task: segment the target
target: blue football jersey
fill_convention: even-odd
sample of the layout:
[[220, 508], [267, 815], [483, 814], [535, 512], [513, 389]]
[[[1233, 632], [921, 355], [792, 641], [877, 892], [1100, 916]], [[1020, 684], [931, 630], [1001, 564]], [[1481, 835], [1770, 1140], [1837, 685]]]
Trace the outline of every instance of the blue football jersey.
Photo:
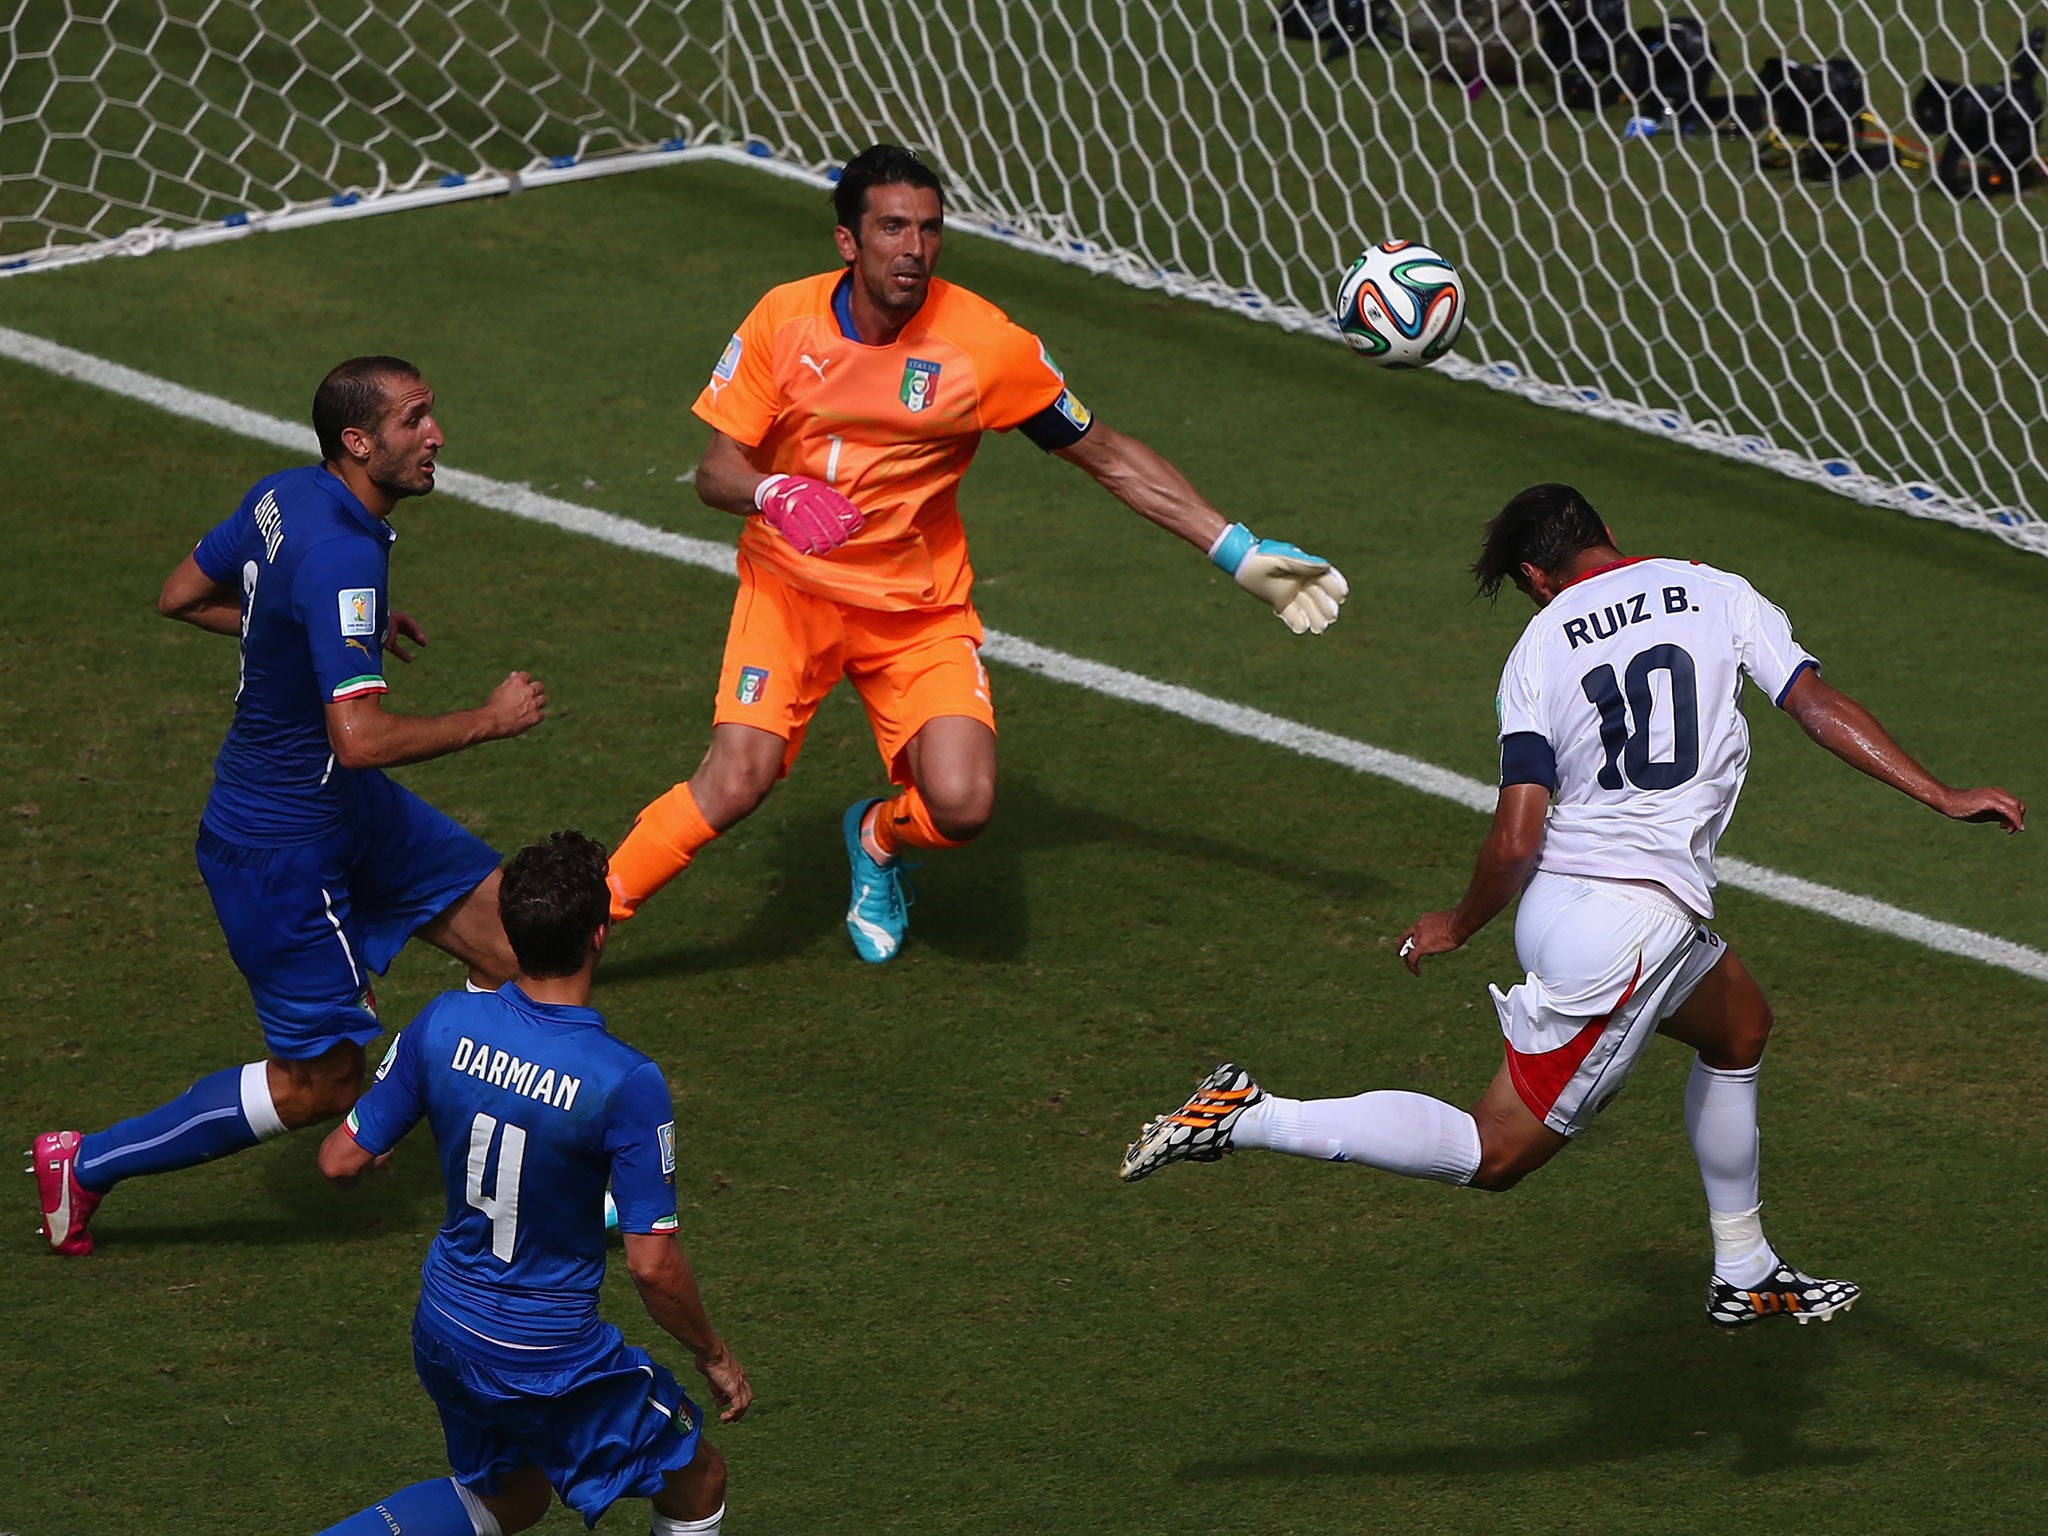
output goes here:
[[493, 994], [450, 992], [434, 1000], [405, 1028], [346, 1124], [359, 1146], [377, 1155], [389, 1150], [424, 1116], [430, 1123], [446, 1185], [446, 1217], [423, 1266], [419, 1322], [452, 1347], [496, 1365], [553, 1369], [575, 1364], [612, 1346], [618, 1333], [597, 1317], [606, 1251], [603, 1200], [608, 1180], [626, 1233], [655, 1234], [676, 1231], [674, 1118], [666, 1082], [654, 1061], [607, 1032], [602, 1015], [588, 1008], [535, 1003], [510, 982]]
[[386, 522], [371, 515], [337, 475], [318, 465], [283, 471], [256, 483], [235, 513], [207, 533], [192, 554], [207, 577], [241, 587], [241, 673], [235, 717], [215, 763], [215, 781], [202, 821], [218, 835], [238, 843], [271, 846], [312, 841], [335, 829], [343, 820], [348, 774], [333, 761], [324, 715], [327, 702], [384, 691], [382, 641], [388, 621], [388, 551], [396, 535]]

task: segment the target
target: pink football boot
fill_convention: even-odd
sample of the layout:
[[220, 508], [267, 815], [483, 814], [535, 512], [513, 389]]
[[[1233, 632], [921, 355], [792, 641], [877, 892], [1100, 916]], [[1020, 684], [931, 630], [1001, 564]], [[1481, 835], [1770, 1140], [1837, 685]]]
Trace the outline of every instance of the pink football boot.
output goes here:
[[40, 1133], [34, 1140], [30, 1165], [38, 1186], [42, 1216], [41, 1233], [56, 1253], [67, 1256], [83, 1256], [92, 1253], [95, 1244], [86, 1226], [103, 1197], [84, 1188], [75, 1177], [75, 1164], [82, 1136], [77, 1131]]

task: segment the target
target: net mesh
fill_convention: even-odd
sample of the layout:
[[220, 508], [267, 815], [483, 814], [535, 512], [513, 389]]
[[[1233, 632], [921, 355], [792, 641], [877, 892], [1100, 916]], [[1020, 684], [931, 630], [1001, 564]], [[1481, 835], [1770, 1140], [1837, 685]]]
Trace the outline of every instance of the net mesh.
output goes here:
[[913, 4], [858, 0], [517, 3], [495, 0], [24, 0], [0, 25], [0, 262], [27, 268], [78, 254], [140, 249], [329, 208], [353, 210], [678, 153], [728, 153], [822, 177], [863, 143], [889, 138], [925, 149], [946, 177], [953, 217], [1048, 254], [1292, 327], [1329, 334], [1328, 293], [1358, 248], [1391, 235], [1424, 240], [1459, 261], [1475, 299], [1465, 339], [1446, 371], [1793, 474], [1863, 500], [1967, 524], [2048, 554], [2042, 503], [2048, 185], [2037, 189], [2039, 95], [2024, 10], [1935, 0], [1838, 6], [1767, 0], [1666, 16], [1611, 0], [1166, 0]]

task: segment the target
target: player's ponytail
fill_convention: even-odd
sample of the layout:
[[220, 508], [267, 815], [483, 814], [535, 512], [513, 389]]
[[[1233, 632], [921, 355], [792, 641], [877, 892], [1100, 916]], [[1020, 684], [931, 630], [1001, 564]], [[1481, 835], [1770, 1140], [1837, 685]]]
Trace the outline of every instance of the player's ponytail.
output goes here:
[[1561, 571], [1576, 553], [1609, 543], [1609, 534], [1601, 517], [1575, 487], [1559, 483], [1546, 483], [1528, 487], [1513, 497], [1486, 526], [1481, 554], [1471, 567], [1480, 595], [1492, 602], [1505, 582], [1516, 581], [1525, 562], [1544, 572]]

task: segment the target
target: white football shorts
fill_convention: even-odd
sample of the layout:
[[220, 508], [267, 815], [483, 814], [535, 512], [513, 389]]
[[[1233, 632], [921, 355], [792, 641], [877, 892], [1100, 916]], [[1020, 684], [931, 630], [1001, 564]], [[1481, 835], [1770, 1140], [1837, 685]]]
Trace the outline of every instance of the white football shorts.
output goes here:
[[1539, 871], [1523, 890], [1514, 935], [1526, 979], [1506, 992], [1489, 987], [1500, 1018], [1511, 1080], [1524, 1103], [1555, 1132], [1575, 1136], [1619, 1092], [1659, 1023], [1679, 1007], [1726, 952], [1724, 941], [1673, 897], [1650, 885]]

